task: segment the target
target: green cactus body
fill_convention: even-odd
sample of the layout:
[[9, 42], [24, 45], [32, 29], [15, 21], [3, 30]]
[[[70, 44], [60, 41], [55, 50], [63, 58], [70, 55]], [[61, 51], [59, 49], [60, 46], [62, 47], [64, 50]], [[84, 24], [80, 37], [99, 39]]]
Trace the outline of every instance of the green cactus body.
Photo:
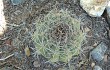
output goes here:
[[74, 55], [78, 55], [80, 50], [81, 46], [84, 36], [84, 35], [80, 29], [80, 24], [79, 20], [76, 19], [71, 17], [68, 13], [68, 11], [62, 10], [53, 10], [49, 12], [43, 19], [43, 20], [40, 19], [36, 21], [36, 30], [33, 36], [33, 38], [36, 48], [37, 52], [39, 55], [43, 55], [46, 58], [51, 62], [55, 62], [59, 61], [66, 62], [70, 61], [70, 60]]

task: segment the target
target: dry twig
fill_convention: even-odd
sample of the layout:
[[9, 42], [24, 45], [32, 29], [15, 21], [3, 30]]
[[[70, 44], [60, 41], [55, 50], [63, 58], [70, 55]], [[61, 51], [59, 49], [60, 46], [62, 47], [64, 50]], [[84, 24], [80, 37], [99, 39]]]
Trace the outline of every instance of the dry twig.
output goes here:
[[1, 58], [0, 61], [4, 61], [9, 58], [15, 55], [13, 54], [10, 55], [4, 58]]

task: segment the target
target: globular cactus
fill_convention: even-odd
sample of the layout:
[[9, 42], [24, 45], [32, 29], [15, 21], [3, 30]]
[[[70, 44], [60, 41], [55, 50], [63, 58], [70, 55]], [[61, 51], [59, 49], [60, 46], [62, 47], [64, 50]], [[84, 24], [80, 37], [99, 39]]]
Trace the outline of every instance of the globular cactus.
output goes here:
[[42, 55], [46, 58], [51, 62], [55, 62], [59, 61], [68, 63], [67, 62], [73, 57], [71, 56], [78, 55], [81, 48], [81, 45], [84, 38], [84, 34], [80, 29], [80, 21], [76, 19], [71, 17], [68, 13], [68, 11], [64, 10], [55, 10], [55, 9], [51, 11], [42, 19], [38, 19], [36, 22], [36, 31], [34, 33], [33, 38], [36, 48], [37, 54]]

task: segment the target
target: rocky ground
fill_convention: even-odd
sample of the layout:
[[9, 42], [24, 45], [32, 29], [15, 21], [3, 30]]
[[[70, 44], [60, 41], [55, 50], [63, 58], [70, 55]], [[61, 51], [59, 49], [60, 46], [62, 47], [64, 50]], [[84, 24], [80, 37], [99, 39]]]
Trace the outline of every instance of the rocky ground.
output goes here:
[[[110, 32], [109, 28], [110, 24], [108, 20], [110, 18], [108, 18], [105, 10], [104, 14], [100, 17], [92, 17], [87, 14], [82, 8], [79, 3], [79, 0], [18, 0], [18, 2], [14, 2], [14, 0], [3, 0], [4, 8], [4, 13], [7, 24], [7, 30], [5, 30], [3, 35], [1, 36], [0, 37], [0, 70], [110, 70], [110, 47], [109, 49]], [[34, 49], [35, 47], [33, 43], [32, 36], [35, 30], [36, 30], [35, 23], [38, 18], [42, 18], [41, 19], [53, 9], [55, 8], [60, 9], [65, 9], [69, 11], [70, 11], [70, 15], [73, 17], [76, 17], [81, 20], [82, 31], [86, 31], [86, 40], [84, 44], [82, 45], [81, 49], [81, 53], [77, 56], [73, 56], [73, 57], [69, 63], [71, 65], [59, 62], [57, 62], [54, 64], [47, 62], [47, 59], [40, 55], [36, 56], [34, 54], [36, 50]]]

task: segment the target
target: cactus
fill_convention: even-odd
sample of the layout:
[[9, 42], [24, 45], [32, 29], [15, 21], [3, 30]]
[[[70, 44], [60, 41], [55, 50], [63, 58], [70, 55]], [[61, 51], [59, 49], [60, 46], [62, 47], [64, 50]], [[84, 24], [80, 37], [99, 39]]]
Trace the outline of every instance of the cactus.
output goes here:
[[78, 55], [81, 48], [81, 45], [83, 41], [84, 37], [84, 35], [80, 29], [80, 21], [74, 18], [73, 18], [68, 14], [69, 12], [65, 10], [55, 10], [55, 9], [51, 11], [42, 19], [38, 19], [36, 22], [36, 30], [33, 35], [33, 39], [36, 47], [37, 54], [42, 55], [46, 58], [51, 62], [56, 62], [60, 61], [63, 62], [67, 62], [65, 63], [69, 62], [72, 57], [72, 56], [77, 55]]

